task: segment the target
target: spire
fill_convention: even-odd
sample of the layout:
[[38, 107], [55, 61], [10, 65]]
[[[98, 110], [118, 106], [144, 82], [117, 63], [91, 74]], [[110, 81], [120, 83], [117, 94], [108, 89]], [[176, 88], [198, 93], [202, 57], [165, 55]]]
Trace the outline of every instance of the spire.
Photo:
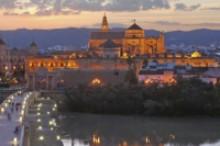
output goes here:
[[0, 39], [0, 45], [6, 45], [5, 41], [1, 38]]
[[36, 42], [32, 41], [32, 44], [31, 42], [30, 47], [37, 47], [37, 46]]
[[106, 15], [105, 12], [103, 18], [102, 22], [102, 26], [101, 31], [104, 32], [108, 32], [109, 30], [108, 20]]
[[33, 42], [30, 44], [30, 50], [29, 50], [31, 55], [35, 55], [33, 56], [38, 55], [39, 51], [39, 49], [37, 43], [35, 41], [31, 41]]

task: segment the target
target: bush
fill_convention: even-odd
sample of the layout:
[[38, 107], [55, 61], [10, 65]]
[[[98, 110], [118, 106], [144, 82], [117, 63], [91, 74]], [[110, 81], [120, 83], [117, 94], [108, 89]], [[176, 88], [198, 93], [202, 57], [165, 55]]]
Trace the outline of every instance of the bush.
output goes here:
[[201, 82], [200, 80], [194, 79], [187, 80], [179, 79], [176, 85], [166, 85], [160, 88], [158, 85], [146, 86], [137, 84], [133, 85], [122, 84], [113, 86], [109, 85], [100, 87], [93, 87], [89, 86], [81, 85], [77, 88], [74, 88], [66, 91], [66, 104], [69, 111], [78, 112], [100, 113], [105, 114], [128, 114], [151, 115], [173, 116], [194, 115], [201, 115], [220, 116], [220, 85], [215, 86]]

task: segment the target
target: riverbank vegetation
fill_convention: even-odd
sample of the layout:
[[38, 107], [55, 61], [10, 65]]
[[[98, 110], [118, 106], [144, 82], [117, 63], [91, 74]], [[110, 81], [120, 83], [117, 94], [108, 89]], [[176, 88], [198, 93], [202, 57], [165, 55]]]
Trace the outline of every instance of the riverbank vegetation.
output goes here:
[[68, 111], [77, 112], [108, 114], [146, 115], [157, 116], [193, 116], [197, 115], [220, 116], [220, 85], [213, 86], [212, 84], [207, 84], [197, 79], [191, 79], [187, 80], [179, 79], [176, 84], [160, 86], [156, 84], [148, 85], [148, 86], [137, 84], [133, 85], [123, 84], [118, 85], [96, 86], [91, 86], [81, 85], [75, 88], [70, 89], [66, 90], [66, 102], [65, 106]]

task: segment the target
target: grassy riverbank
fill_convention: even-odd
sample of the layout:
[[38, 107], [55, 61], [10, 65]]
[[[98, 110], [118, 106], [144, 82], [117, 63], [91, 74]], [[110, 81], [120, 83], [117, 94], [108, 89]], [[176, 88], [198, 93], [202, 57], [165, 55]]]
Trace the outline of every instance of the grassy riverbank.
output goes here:
[[144, 85], [122, 85], [109, 86], [98, 86], [94, 87], [82, 85], [76, 88], [68, 89], [66, 92], [66, 100], [65, 104], [66, 110], [74, 112], [96, 113], [105, 114], [115, 114], [138, 115], [168, 116], [220, 116], [220, 85], [214, 86], [213, 85], [204, 83], [199, 80], [195, 79], [191, 79], [189, 80], [178, 80], [177, 84], [173, 85], [166, 85], [162, 87], [157, 85], [144, 86]]

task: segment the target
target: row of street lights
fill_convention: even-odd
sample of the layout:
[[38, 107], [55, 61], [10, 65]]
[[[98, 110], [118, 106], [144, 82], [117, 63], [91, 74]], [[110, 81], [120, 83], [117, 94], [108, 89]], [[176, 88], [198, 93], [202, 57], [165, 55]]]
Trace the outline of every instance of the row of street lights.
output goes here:
[[[18, 106], [15, 104], [19, 104], [15, 102], [19, 102], [20, 101], [16, 101], [16, 98], [23, 93], [21, 92], [23, 91], [19, 91], [7, 97], [4, 101], [0, 106], [0, 114], [5, 114], [7, 111], [7, 114], [11, 114], [8, 112], [14, 108], [13, 106]], [[23, 117], [25, 116], [25, 112], [27, 101], [31, 95], [31, 92], [30, 92], [26, 94], [23, 101], [21, 111], [19, 115], [19, 118], [17, 119], [20, 124], [20, 127], [23, 121]], [[12, 146], [17, 146], [22, 145], [19, 142], [19, 141], [17, 137], [14, 137], [10, 142]], [[12, 109], [9, 109], [10, 108]]]
[[[47, 138], [46, 135], [45, 135], [42, 133], [47, 131], [47, 129], [52, 132], [54, 131], [53, 135], [54, 133], [56, 141], [61, 141], [61, 137], [60, 135], [56, 135], [56, 133], [55, 129], [57, 128], [57, 123], [55, 118], [51, 118], [57, 110], [58, 107], [57, 104], [54, 104], [50, 107], [46, 105], [44, 105], [41, 101], [38, 105], [37, 103], [36, 113], [37, 121], [36, 131], [38, 131], [39, 132], [37, 137], [38, 141], [42, 143], [42, 145], [44, 144]], [[40, 100], [46, 101], [50, 101], [52, 102], [50, 98], [49, 97], [47, 98], [41, 98]], [[48, 117], [49, 119], [50, 120], [46, 121]], [[48, 107], [49, 109], [49, 110], [47, 109]], [[47, 123], [46, 124], [46, 125], [43, 124]], [[48, 141], [47, 141], [48, 143], [50, 142]]]

